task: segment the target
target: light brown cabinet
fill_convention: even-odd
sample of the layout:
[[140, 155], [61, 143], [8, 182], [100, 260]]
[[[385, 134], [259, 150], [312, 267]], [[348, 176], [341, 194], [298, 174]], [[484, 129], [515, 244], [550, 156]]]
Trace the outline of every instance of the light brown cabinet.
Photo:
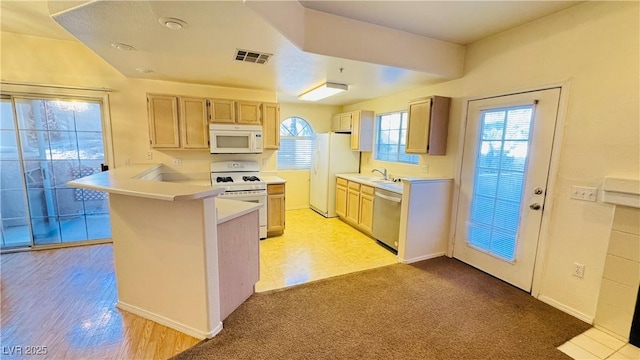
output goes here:
[[374, 194], [375, 188], [365, 185], [361, 185], [360, 200], [360, 210], [358, 224], [365, 232], [371, 233], [372, 229], [373, 217], [373, 212]]
[[147, 98], [150, 136], [150, 144], [152, 148], [195, 149], [204, 149], [208, 148], [208, 136], [207, 103], [206, 99], [200, 98], [192, 98], [152, 94], [148, 94]]
[[267, 235], [270, 236], [276, 234], [283, 234], [285, 227], [285, 184], [267, 184]]
[[360, 193], [360, 184], [354, 182], [348, 181], [347, 200], [347, 205], [346, 214], [345, 218], [353, 223], [357, 224], [359, 219]]
[[253, 125], [261, 125], [260, 110], [260, 102], [240, 101], [236, 101], [236, 124]]
[[280, 145], [280, 109], [278, 104], [274, 103], [261, 103], [262, 111], [263, 140], [263, 149], [279, 150]]
[[336, 214], [341, 218], [351, 225], [370, 235], [371, 233], [373, 221], [373, 209], [375, 188], [371, 186], [366, 185], [340, 178], [337, 178], [336, 187]]
[[339, 217], [344, 218], [346, 217], [347, 205], [347, 198], [348, 190], [347, 192], [348, 181], [341, 178], [336, 178], [336, 213]]
[[178, 114], [178, 99], [176, 96], [156, 95], [149, 94], [147, 98], [150, 138], [150, 144], [152, 148], [179, 148], [180, 144]]
[[331, 122], [331, 131], [336, 132], [344, 132], [351, 133], [351, 149], [354, 151], [372, 151], [373, 143], [374, 117], [375, 116], [373, 111], [363, 110], [354, 111], [332, 115]]
[[409, 103], [408, 126], [406, 138], [406, 153], [437, 155], [445, 155], [446, 149], [449, 116], [450, 98], [437, 96], [430, 97], [413, 100]]
[[233, 100], [221, 99], [208, 99], [209, 109], [209, 121], [212, 123], [217, 123], [230, 124], [235, 123], [235, 103]]

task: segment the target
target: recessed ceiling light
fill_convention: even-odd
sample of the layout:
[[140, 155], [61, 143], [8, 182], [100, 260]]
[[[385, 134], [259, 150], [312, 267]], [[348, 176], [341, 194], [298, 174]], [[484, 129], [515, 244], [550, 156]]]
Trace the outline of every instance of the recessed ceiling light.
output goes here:
[[111, 46], [117, 49], [126, 51], [130, 51], [137, 50], [132, 46], [127, 44], [121, 43], [111, 43]]
[[145, 68], [140, 67], [135, 69], [138, 70], [136, 71], [147, 74], [155, 72], [153, 70]]
[[165, 17], [158, 19], [159, 23], [168, 28], [174, 30], [179, 30], [184, 29], [188, 27], [188, 24], [184, 21], [180, 19], [168, 17]]

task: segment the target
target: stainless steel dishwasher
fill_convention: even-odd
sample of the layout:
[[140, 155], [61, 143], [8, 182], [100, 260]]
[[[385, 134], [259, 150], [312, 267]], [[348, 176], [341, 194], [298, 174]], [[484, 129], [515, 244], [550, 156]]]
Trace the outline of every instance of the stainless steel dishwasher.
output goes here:
[[372, 230], [372, 234], [375, 238], [389, 247], [397, 251], [398, 245], [400, 221], [401, 201], [402, 195], [392, 191], [376, 188], [375, 192], [373, 218]]

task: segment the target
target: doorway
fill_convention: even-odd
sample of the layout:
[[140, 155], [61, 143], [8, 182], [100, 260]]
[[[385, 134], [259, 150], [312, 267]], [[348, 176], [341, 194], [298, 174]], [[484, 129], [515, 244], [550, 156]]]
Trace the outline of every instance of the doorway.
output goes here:
[[549, 89], [469, 101], [463, 155], [455, 230], [454, 257], [530, 293], [545, 201], [561, 88]]
[[103, 132], [103, 102], [98, 99], [52, 98], [40, 96], [4, 96], [0, 97], [0, 174], [2, 186], [0, 193], [0, 249], [4, 251], [14, 249], [63, 246], [67, 244], [109, 239], [111, 235], [107, 193], [67, 187], [66, 182], [101, 171], [107, 162]]

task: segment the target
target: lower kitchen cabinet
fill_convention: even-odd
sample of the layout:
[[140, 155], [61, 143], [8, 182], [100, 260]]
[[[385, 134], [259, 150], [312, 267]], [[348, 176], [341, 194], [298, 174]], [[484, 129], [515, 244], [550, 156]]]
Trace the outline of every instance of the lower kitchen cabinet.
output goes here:
[[285, 226], [285, 184], [267, 184], [267, 235], [270, 236], [284, 233]]
[[368, 234], [371, 234], [373, 222], [373, 209], [375, 188], [371, 186], [366, 185], [340, 178], [337, 178], [336, 187], [336, 214], [341, 218], [351, 225]]
[[372, 231], [373, 219], [373, 212], [374, 194], [375, 188], [365, 185], [361, 185], [360, 200], [360, 211], [358, 223], [361, 229], [369, 233], [373, 232]]
[[349, 181], [348, 184], [347, 202], [346, 219], [351, 222], [357, 224], [359, 219], [360, 193], [360, 185], [361, 184]]
[[346, 217], [347, 205], [347, 196], [348, 192], [347, 191], [348, 181], [341, 178], [337, 178], [336, 181], [337, 185], [336, 190], [336, 213], [339, 217], [344, 218]]

